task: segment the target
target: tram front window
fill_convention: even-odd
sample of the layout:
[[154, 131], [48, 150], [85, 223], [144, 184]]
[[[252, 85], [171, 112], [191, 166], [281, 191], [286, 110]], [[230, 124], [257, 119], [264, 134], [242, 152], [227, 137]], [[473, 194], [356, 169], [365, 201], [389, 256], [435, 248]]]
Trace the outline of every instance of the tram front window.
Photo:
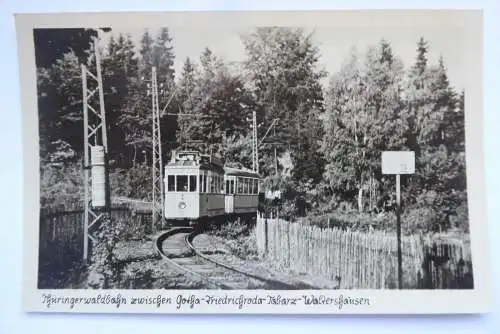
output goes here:
[[191, 192], [195, 192], [197, 188], [197, 179], [196, 175], [190, 175], [189, 178], [189, 191]]
[[168, 191], [170, 192], [174, 192], [175, 190], [175, 175], [168, 175]]
[[177, 175], [177, 192], [187, 192], [188, 190], [188, 179], [187, 175]]

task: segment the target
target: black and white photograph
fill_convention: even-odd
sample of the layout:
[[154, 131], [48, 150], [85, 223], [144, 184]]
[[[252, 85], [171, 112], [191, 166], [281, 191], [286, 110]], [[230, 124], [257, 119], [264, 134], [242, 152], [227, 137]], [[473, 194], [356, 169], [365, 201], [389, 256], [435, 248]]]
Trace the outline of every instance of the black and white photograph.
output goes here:
[[[29, 223], [36, 235], [38, 257], [28, 259], [36, 271], [36, 289], [40, 291], [171, 291], [254, 291], [301, 291], [302, 304], [319, 303], [313, 295], [322, 291], [381, 291], [434, 290], [474, 291], [478, 284], [470, 236], [481, 223], [471, 221], [468, 145], [467, 120], [481, 116], [481, 110], [468, 110], [471, 82], [463, 25], [389, 25], [334, 25], [307, 23], [247, 25], [241, 24], [186, 25], [145, 18], [133, 23], [107, 24], [101, 19], [86, 25], [52, 26], [31, 28], [32, 66], [36, 71], [36, 166], [30, 166], [38, 179], [38, 221]], [[369, 303], [368, 298], [358, 298], [354, 304]]]

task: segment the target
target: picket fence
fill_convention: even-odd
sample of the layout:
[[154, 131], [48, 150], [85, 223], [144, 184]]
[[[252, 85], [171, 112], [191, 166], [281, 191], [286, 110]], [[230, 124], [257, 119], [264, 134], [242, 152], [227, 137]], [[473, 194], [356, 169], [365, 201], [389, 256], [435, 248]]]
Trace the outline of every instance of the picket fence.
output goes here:
[[[83, 229], [84, 211], [81, 203], [66, 203], [65, 205], [45, 207], [40, 210], [39, 239], [39, 284], [42, 289], [45, 280], [54, 281], [54, 275], [59, 275], [64, 276], [70, 268], [74, 268], [83, 258], [83, 249], [84, 233]], [[151, 213], [138, 211], [134, 216], [129, 204], [113, 204], [111, 214], [111, 222], [115, 221], [124, 220], [129, 222], [128, 229], [132, 231], [144, 227], [150, 227]]]
[[[259, 252], [280, 266], [290, 268], [297, 272], [316, 275], [325, 279], [340, 281], [340, 289], [390, 289], [397, 288], [397, 236], [381, 231], [361, 232], [329, 228], [321, 228], [314, 226], [288, 222], [281, 220], [258, 217], [256, 227], [257, 245]], [[444, 237], [425, 235], [415, 235], [402, 237], [403, 289], [473, 289], [472, 278], [471, 254], [469, 245], [460, 240], [448, 240]]]

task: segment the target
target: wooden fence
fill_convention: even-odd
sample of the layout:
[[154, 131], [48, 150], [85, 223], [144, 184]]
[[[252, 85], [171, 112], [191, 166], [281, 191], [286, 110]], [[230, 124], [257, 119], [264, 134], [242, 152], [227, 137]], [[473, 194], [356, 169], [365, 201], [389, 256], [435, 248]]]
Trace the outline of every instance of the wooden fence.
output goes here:
[[[79, 203], [73, 203], [62, 206], [41, 208], [40, 213], [39, 238], [39, 287], [43, 288], [45, 283], [51, 285], [54, 283], [45, 281], [52, 281], [59, 276], [63, 277], [73, 268], [77, 267], [83, 257], [83, 249], [84, 233], [83, 229], [84, 211], [82, 207]], [[112, 206], [111, 217], [111, 221], [126, 220], [128, 223], [127, 232], [134, 233], [134, 231], [144, 231], [148, 232], [151, 222], [151, 213], [143, 211], [134, 211], [129, 205], [121, 204]]]
[[[259, 217], [256, 226], [257, 246], [260, 252], [279, 265], [290, 268], [297, 272], [317, 275], [329, 280], [340, 280], [340, 289], [388, 289], [397, 288], [397, 239], [394, 233], [389, 234], [381, 231], [365, 232], [356, 232], [338, 229], [322, 229], [318, 227]], [[443, 237], [426, 235], [402, 237], [403, 288], [410, 289], [473, 289], [470, 246], [462, 240], [447, 240]]]

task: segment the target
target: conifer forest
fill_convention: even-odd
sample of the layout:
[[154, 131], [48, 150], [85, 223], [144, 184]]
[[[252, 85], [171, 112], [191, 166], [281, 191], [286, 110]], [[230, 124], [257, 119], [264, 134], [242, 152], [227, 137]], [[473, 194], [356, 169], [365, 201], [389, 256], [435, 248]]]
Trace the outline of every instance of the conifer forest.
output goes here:
[[[381, 172], [380, 161], [381, 151], [410, 150], [416, 152], [415, 174], [401, 177], [404, 233], [449, 231], [463, 235], [468, 233], [465, 151], [464, 91], [458, 91], [448, 78], [445, 58], [431, 63], [427, 56], [430, 47], [424, 35], [415, 42], [414, 62], [404, 64], [393, 51], [389, 40], [380, 39], [365, 47], [357, 46], [346, 54], [338, 72], [329, 74], [317, 64], [320, 53], [309, 32], [299, 29], [269, 27], [253, 29], [241, 36], [246, 58], [240, 62], [225, 61], [207, 46], [201, 54], [184, 59], [181, 73], [174, 71], [175, 47], [168, 28], [145, 30], [137, 43], [127, 34], [112, 35], [102, 47], [102, 72], [110, 161], [110, 179], [112, 196], [151, 201], [151, 152], [152, 112], [147, 79], [151, 78], [151, 67], [156, 66], [160, 91], [160, 107], [170, 102], [160, 116], [163, 160], [167, 162], [174, 149], [194, 149], [221, 156], [227, 164], [252, 168], [252, 112], [257, 111], [258, 138], [266, 137], [259, 149], [259, 168], [265, 189], [282, 190], [281, 213], [287, 220], [310, 219], [316, 224], [325, 224], [325, 216], [331, 217], [334, 224], [363, 229], [391, 229], [394, 213], [394, 180]], [[82, 198], [82, 89], [80, 64], [88, 62], [94, 30], [78, 29], [35, 29], [40, 149], [41, 207]], [[270, 132], [268, 127], [276, 118], [276, 124]]]
[[[151, 212], [138, 214], [135, 208], [114, 213], [113, 224], [104, 223], [96, 237], [103, 239], [91, 247], [90, 263], [82, 263], [84, 182], [84, 101], [82, 67], [95, 72], [94, 39], [99, 36], [100, 62], [107, 137], [107, 169], [111, 202], [144, 203], [148, 211], [153, 200], [153, 113], [151, 90], [153, 67], [156, 71], [163, 166], [169, 161], [173, 152], [186, 149], [217, 156], [229, 167], [252, 169], [254, 160], [254, 116], [257, 125], [258, 161], [261, 193], [280, 191], [281, 197], [273, 200], [261, 195], [255, 228], [242, 227], [231, 222], [206, 240], [218, 240], [244, 261], [283, 273], [283, 267], [292, 270], [292, 278], [307, 272], [314, 279], [325, 278], [330, 285], [345, 288], [384, 288], [396, 286], [396, 228], [402, 234], [403, 280], [399, 287], [472, 288], [465, 154], [465, 91], [450, 78], [446, 59], [425, 36], [411, 39], [413, 57], [398, 55], [396, 43], [387, 38], [374, 39], [365, 45], [355, 41], [348, 52], [337, 52], [338, 64], [324, 68], [325, 54], [313, 31], [301, 28], [277, 27], [258, 27], [237, 34], [241, 53], [235, 60], [221, 52], [221, 43], [198, 45], [199, 52], [180, 52], [182, 45], [170, 28], [138, 29], [132, 33], [116, 31], [110, 28], [92, 29], [34, 29], [33, 34], [36, 56], [40, 165], [40, 224], [39, 287], [67, 287], [84, 280], [87, 287], [142, 288], [192, 286], [185, 278], [166, 273], [152, 250], [152, 238], [145, 226], [151, 227]], [[382, 174], [381, 157], [383, 151], [413, 151], [415, 155], [415, 173], [401, 175], [401, 225], [397, 224], [396, 176]]]
[[[412, 63], [404, 63], [393, 50], [390, 40], [373, 40], [371, 45], [356, 45], [345, 55], [337, 73], [329, 73], [319, 65], [320, 50], [312, 38], [314, 33], [298, 28], [267, 27], [250, 30], [240, 36], [245, 53], [243, 61], [231, 62], [207, 47], [199, 54], [176, 60], [175, 42], [168, 28], [144, 30], [139, 40], [125, 33], [112, 35], [102, 45], [102, 74], [108, 138], [111, 196], [151, 201], [152, 129], [151, 96], [147, 93], [153, 65], [157, 70], [160, 109], [169, 104], [160, 116], [163, 161], [167, 162], [173, 149], [193, 149], [219, 155], [228, 164], [252, 169], [252, 113], [256, 111], [259, 141], [264, 138], [259, 150], [259, 166], [263, 189], [281, 190], [280, 216], [289, 221], [306, 220], [317, 226], [332, 225], [362, 230], [394, 230], [395, 185], [393, 176], [381, 174], [381, 155], [382, 151], [407, 150], [416, 152], [415, 173], [401, 177], [403, 234], [436, 232], [457, 234], [464, 238], [469, 233], [465, 156], [464, 91], [457, 89], [448, 77], [446, 59], [429, 60], [428, 53], [432, 47], [424, 36], [414, 41], [415, 51]], [[35, 29], [39, 125], [41, 207], [82, 199], [83, 126], [81, 65], [94, 66], [89, 58], [92, 38], [98, 31], [83, 29]], [[182, 71], [174, 71], [174, 61], [183, 61]], [[267, 131], [275, 119], [275, 127]]]

